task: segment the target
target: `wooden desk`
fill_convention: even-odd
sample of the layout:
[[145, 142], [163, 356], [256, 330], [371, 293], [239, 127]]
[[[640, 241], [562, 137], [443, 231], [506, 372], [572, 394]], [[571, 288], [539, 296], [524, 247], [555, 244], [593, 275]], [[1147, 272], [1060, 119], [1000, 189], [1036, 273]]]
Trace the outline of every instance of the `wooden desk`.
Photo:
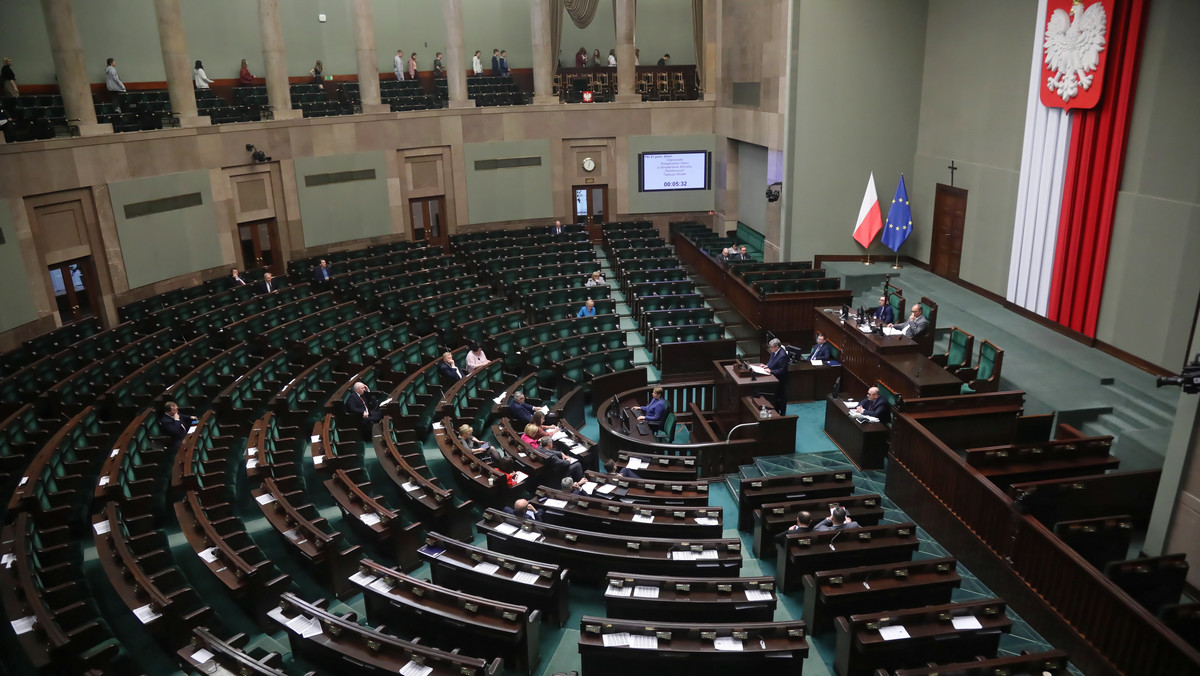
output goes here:
[[854, 320], [840, 321], [838, 317], [839, 308], [826, 307], [814, 309], [814, 328], [823, 334], [840, 349], [844, 372], [857, 381], [857, 389], [849, 388], [843, 379], [843, 389], [848, 389], [856, 396], [865, 395], [866, 390], [881, 381], [906, 399], [954, 395], [961, 391], [962, 381], [918, 352], [920, 348], [917, 342], [904, 336], [887, 337], [863, 333]]
[[788, 592], [800, 587], [800, 577], [805, 573], [881, 563], [908, 561], [919, 546], [915, 524], [911, 522], [879, 526], [817, 532], [791, 532], [778, 547], [776, 578], [781, 591]]
[[854, 492], [853, 475], [848, 469], [822, 472], [789, 474], [743, 479], [739, 484], [738, 496], [739, 510], [738, 530], [750, 532], [753, 527], [753, 510], [762, 506], [766, 503], [795, 500], [815, 499], [836, 496], [848, 496]]
[[956, 569], [956, 560], [952, 557], [939, 558], [824, 571], [804, 575], [802, 579], [804, 587], [804, 619], [812, 634], [823, 633], [832, 629], [835, 617], [855, 614], [950, 603], [953, 590], [961, 585], [961, 578]]
[[[771, 622], [777, 605], [774, 578], [768, 576], [728, 578], [683, 578], [610, 572], [607, 576], [607, 589], [605, 595], [605, 607], [609, 617], [643, 621], [688, 622]], [[640, 594], [647, 588], [654, 588], [653, 597]]]
[[1065, 676], [1071, 673], [1068, 669], [1068, 653], [1062, 649], [1011, 657], [1002, 657], [949, 664], [941, 664], [937, 666], [895, 670], [892, 676], [995, 676], [1002, 673], [1015, 674], [1041, 674], [1051, 676]]
[[851, 416], [844, 399], [830, 395], [826, 397], [825, 433], [854, 465], [860, 469], [882, 469], [888, 452], [890, 431], [889, 426], [879, 423], [859, 422]]
[[[1010, 631], [1012, 623], [1005, 614], [1005, 603], [999, 598], [958, 604], [948, 604], [905, 610], [898, 610], [836, 618], [837, 631], [834, 666], [839, 676], [869, 676], [877, 669], [891, 670], [908, 667], [919, 667], [931, 661], [966, 661], [980, 656], [995, 657], [1001, 634]], [[951, 624], [954, 617], [974, 616], [980, 628], [957, 629]], [[904, 627], [908, 637], [885, 640], [880, 631], [889, 627]]]
[[796, 517], [800, 511], [808, 511], [814, 518], [821, 519], [833, 508], [839, 506], [846, 507], [852, 519], [862, 526], [877, 526], [884, 514], [880, 494], [857, 494], [851, 495], [761, 504], [760, 508], [753, 510], [753, 523], [752, 547], [754, 555], [760, 558], [775, 556], [774, 538], [795, 524]]
[[625, 503], [613, 500], [599, 499], [584, 495], [566, 493], [546, 487], [538, 487], [535, 499], [542, 508], [542, 522], [584, 530], [589, 530], [617, 535], [640, 536], [684, 540], [722, 537], [722, 507], [667, 506]]
[[804, 360], [789, 365], [787, 396], [789, 402], [799, 402], [818, 401], [833, 391], [835, 382], [842, 376], [843, 369], [841, 365], [832, 366], [826, 363], [819, 366], [814, 365], [808, 361]]

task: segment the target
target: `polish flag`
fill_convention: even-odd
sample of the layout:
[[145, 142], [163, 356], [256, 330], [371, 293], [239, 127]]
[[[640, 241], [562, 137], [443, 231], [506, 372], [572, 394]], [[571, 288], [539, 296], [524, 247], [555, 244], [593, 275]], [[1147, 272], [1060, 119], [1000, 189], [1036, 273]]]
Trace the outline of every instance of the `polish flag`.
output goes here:
[[856, 226], [853, 233], [853, 238], [866, 249], [882, 229], [882, 220], [876, 188], [872, 171], [859, 212]]

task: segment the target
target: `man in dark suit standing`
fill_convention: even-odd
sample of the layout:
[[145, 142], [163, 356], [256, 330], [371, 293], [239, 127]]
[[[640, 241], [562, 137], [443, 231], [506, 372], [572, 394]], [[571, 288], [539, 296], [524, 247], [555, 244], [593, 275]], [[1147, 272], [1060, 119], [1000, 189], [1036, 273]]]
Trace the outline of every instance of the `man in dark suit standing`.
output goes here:
[[522, 429], [531, 422], [533, 413], [535, 408], [526, 402], [524, 393], [518, 392], [513, 394], [509, 403], [509, 417], [518, 423], [517, 430]]
[[493, 50], [492, 61], [491, 74], [494, 76], [499, 76], [501, 73], [499, 57], [499, 52], [498, 48]]
[[257, 290], [259, 293], [266, 294], [270, 293], [275, 290], [276, 286], [273, 280], [273, 276], [269, 272], [264, 274], [264, 278], [257, 286]]
[[188, 432], [189, 428], [198, 422], [197, 418], [179, 413], [178, 406], [174, 401], [167, 401], [164, 407], [164, 411], [159, 420], [160, 430], [170, 439], [168, 451], [170, 455], [174, 455], [180, 447]]
[[768, 348], [771, 357], [764, 366], [778, 381], [777, 387], [772, 400], [773, 405], [780, 415], [786, 415], [787, 393], [787, 382], [789, 363], [787, 351], [783, 349], [781, 341], [776, 338], [769, 341]]
[[827, 343], [824, 334], [817, 333], [817, 342], [809, 356], [809, 361], [827, 361], [832, 358], [831, 346]]
[[499, 65], [499, 74], [504, 77], [510, 77], [510, 72], [507, 60], [507, 53], [505, 49], [500, 52]]
[[878, 419], [882, 423], [887, 425], [890, 421], [890, 415], [891, 411], [888, 402], [882, 399], [878, 387], [873, 387], [868, 390], [867, 400], [863, 401], [856, 411], [864, 415], [873, 417]]
[[238, 268], [232, 269], [230, 279], [232, 287], [236, 287], [245, 286], [246, 282], [240, 277]]
[[382, 412], [377, 406], [372, 404], [369, 389], [363, 382], [357, 382], [353, 387], [353, 392], [345, 399], [345, 406], [348, 413], [360, 421], [360, 428], [364, 433], [364, 441], [370, 441], [373, 425], [382, 419]]
[[888, 325], [894, 322], [894, 312], [891, 306], [887, 302], [886, 297], [879, 297], [879, 305], [872, 314], [872, 318], [884, 325]]
[[314, 268], [312, 275], [314, 283], [319, 285], [328, 282], [331, 274], [327, 264], [326, 260], [320, 260], [318, 266]]

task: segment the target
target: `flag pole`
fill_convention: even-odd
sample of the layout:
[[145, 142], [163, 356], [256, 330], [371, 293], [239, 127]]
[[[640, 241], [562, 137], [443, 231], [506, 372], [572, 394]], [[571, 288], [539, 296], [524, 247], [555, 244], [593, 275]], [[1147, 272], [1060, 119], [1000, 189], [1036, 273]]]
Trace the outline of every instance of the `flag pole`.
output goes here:
[[869, 266], [874, 264], [871, 261], [871, 256], [869, 251], [869, 247], [867, 247], [866, 250], [866, 259], [863, 264]]
[[902, 267], [904, 267], [899, 264], [899, 257], [898, 250], [897, 250], [894, 264], [890, 267], [893, 269], [902, 269]]

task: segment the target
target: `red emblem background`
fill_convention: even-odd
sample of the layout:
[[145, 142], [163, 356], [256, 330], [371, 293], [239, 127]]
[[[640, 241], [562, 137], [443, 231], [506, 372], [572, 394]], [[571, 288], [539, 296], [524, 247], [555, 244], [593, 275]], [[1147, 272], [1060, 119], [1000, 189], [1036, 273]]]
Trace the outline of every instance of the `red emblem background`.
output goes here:
[[1112, 27], [1114, 19], [1114, 0], [1085, 0], [1080, 12], [1098, 3], [1104, 7], [1106, 17], [1105, 22], [1105, 47], [1099, 54], [1099, 63], [1096, 69], [1087, 73], [1094, 77], [1088, 90], [1081, 89], [1076, 96], [1066, 101], [1052, 89], [1048, 88], [1046, 82], [1056, 74], [1046, 63], [1044, 45], [1047, 26], [1054, 11], [1060, 9], [1070, 14], [1073, 0], [1048, 0], [1047, 12], [1042, 18], [1040, 38], [1042, 66], [1039, 87], [1041, 102], [1048, 107], [1072, 109], [1089, 109], [1096, 106], [1102, 93], [1106, 62], [1111, 46]]

